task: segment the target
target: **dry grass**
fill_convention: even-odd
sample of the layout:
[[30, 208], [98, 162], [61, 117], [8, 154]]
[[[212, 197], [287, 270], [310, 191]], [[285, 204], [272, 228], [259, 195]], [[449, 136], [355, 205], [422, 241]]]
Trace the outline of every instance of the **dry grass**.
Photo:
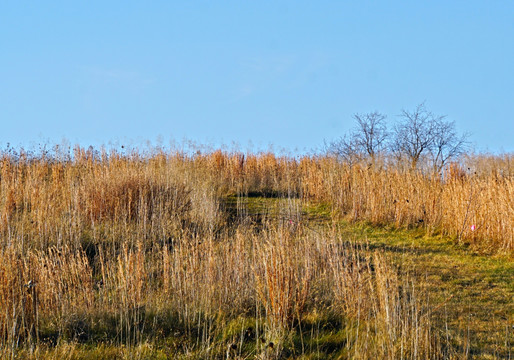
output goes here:
[[[299, 160], [267, 154], [247, 155], [218, 152], [188, 156], [182, 153], [129, 154], [102, 153], [76, 148], [72, 157], [62, 159], [4, 154], [1, 159], [0, 190], [0, 356], [50, 357], [74, 343], [99, 344], [121, 348], [155, 347], [172, 349], [170, 356], [213, 358], [247, 356], [262, 358], [335, 355], [354, 358], [439, 358], [452, 353], [448, 342], [442, 342], [431, 311], [438, 304], [431, 304], [415, 280], [393, 266], [385, 254], [367, 250], [349, 242], [336, 227], [314, 230], [303, 220], [298, 202], [316, 201], [332, 204], [334, 222], [341, 216], [351, 220], [400, 226], [420, 226], [431, 232], [443, 232], [483, 250], [497, 253], [513, 251], [514, 187], [510, 162], [502, 161], [502, 172], [491, 171], [475, 160], [476, 174], [455, 165], [443, 178], [384, 166], [347, 166], [327, 157], [304, 157]], [[231, 194], [284, 198], [277, 213], [240, 214], [236, 220], [231, 205], [222, 199]], [[321, 323], [330, 325], [336, 337], [334, 348], [312, 347]]]
[[248, 155], [215, 152], [204, 155], [187, 156], [180, 153], [157, 153], [145, 156], [137, 154], [122, 156], [115, 152], [99, 155], [76, 148], [73, 160], [63, 161], [45, 158], [30, 158], [26, 155], [12, 156], [4, 155], [1, 160], [1, 214], [0, 229], [7, 240], [22, 227], [25, 237], [38, 240], [42, 248], [52, 245], [62, 237], [64, 223], [67, 228], [66, 236], [76, 243], [85, 230], [108, 221], [128, 225], [145, 223], [144, 232], [155, 232], [155, 227], [161, 228], [164, 235], [174, 231], [216, 232], [222, 225], [218, 210], [223, 195], [234, 193], [292, 197], [329, 202], [342, 215], [352, 220], [400, 226], [422, 226], [431, 232], [438, 231], [479, 248], [492, 252], [511, 252], [514, 247], [514, 208], [512, 199], [514, 194], [514, 161], [510, 156], [486, 158], [478, 157], [465, 159], [462, 165], [452, 164], [443, 175], [404, 170], [401, 166], [380, 164], [347, 166], [329, 157], [304, 157], [299, 160], [287, 157], [277, 157], [272, 154]]

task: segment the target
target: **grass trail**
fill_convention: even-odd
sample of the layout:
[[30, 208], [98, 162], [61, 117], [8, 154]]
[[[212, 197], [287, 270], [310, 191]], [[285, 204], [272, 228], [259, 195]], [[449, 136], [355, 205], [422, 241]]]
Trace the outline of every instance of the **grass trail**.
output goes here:
[[[389, 226], [379, 227], [363, 223], [333, 222], [328, 204], [302, 204], [301, 209], [302, 218], [299, 223], [313, 231], [321, 230], [331, 226], [337, 226], [346, 234], [349, 240], [364, 244], [371, 251], [378, 249], [389, 255], [400, 270], [416, 276], [419, 285], [427, 287], [430, 303], [436, 305], [437, 317], [440, 321], [437, 327], [453, 346], [459, 350], [457, 356], [487, 358], [511, 358], [514, 354], [514, 262], [511, 257], [479, 253], [464, 245], [458, 245], [452, 238], [436, 235], [429, 235], [422, 229], [397, 229]], [[229, 197], [227, 203], [229, 208], [235, 213], [243, 214], [258, 222], [264, 217], [271, 220], [286, 221], [296, 221], [289, 218], [287, 213], [280, 213], [278, 209], [284, 209], [284, 202], [293, 201], [276, 198], [252, 197], [241, 198]]]
[[510, 258], [475, 253], [467, 247], [456, 245], [452, 239], [436, 236], [426, 236], [422, 230], [399, 230], [373, 227], [363, 224], [357, 225], [346, 225], [349, 235], [358, 241], [366, 242], [370, 249], [381, 249], [386, 253], [394, 254], [393, 258], [403, 271], [408, 271], [419, 279], [419, 283], [428, 288], [432, 303], [441, 304], [438, 308], [442, 322], [439, 328], [444, 332], [448, 328], [448, 336], [453, 339], [464, 354], [495, 358], [505, 356], [509, 358], [513, 356], [514, 336], [514, 262]]
[[[267, 197], [253, 194], [245, 197], [228, 196], [221, 203], [230, 224], [249, 225], [248, 229], [264, 227], [265, 223], [284, 223], [288, 228], [300, 227], [308, 233], [333, 233], [353, 244], [360, 244], [359, 250], [369, 255], [378, 251], [395, 265], [399, 274], [407, 274], [416, 286], [428, 290], [414, 292], [429, 297], [424, 303], [429, 305], [433, 328], [447, 344], [444, 357], [458, 359], [511, 359], [514, 355], [514, 259], [505, 256], [479, 253], [464, 245], [458, 245], [454, 239], [437, 235], [428, 235], [422, 228], [400, 229], [388, 226], [379, 227], [364, 223], [350, 223], [333, 216], [330, 205], [322, 203], [306, 203], [296, 198], [282, 198], [272, 194]], [[207, 358], [233, 358], [274, 358], [270, 338], [263, 340], [255, 333], [248, 333], [258, 328], [258, 320], [250, 313], [213, 324], [217, 338], [212, 338], [208, 349], [200, 346], [200, 335], [191, 335], [172, 328], [177, 325], [170, 319], [153, 326], [167, 332], [161, 336], [149, 328], [144, 339], [129, 346], [110, 341], [68, 342], [64, 341], [56, 346], [41, 344], [33, 350], [25, 348], [17, 352], [20, 358], [62, 359], [133, 358], [157, 359], [180, 358], [186, 359]], [[280, 358], [327, 359], [356, 358], [355, 329], [359, 327], [354, 320], [335, 315], [332, 311], [314, 310], [299, 317], [293, 329], [281, 342]], [[360, 324], [363, 335], [366, 325]], [[228, 233], [228, 239], [235, 234]]]

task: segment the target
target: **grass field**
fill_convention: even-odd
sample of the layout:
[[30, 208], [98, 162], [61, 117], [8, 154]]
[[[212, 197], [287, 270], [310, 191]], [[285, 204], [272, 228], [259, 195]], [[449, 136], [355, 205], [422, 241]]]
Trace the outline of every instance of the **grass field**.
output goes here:
[[379, 164], [348, 167], [328, 157], [287, 158], [270, 154], [246, 155], [217, 152], [191, 155], [158, 151], [150, 154], [97, 153], [77, 148], [72, 157], [38, 157], [21, 154], [3, 154], [0, 182], [1, 232], [0, 253], [0, 355], [4, 358], [158, 358], [268, 359], [283, 358], [323, 359], [328, 358], [469, 358], [500, 359], [512, 357], [514, 339], [513, 170], [511, 157], [469, 158], [438, 176]]

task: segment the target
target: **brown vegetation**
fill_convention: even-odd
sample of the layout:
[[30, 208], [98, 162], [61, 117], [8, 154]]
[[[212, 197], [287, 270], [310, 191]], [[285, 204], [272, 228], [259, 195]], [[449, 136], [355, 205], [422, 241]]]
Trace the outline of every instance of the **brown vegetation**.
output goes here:
[[[329, 156], [295, 158], [267, 154], [251, 155], [218, 152], [192, 155], [158, 151], [150, 155], [101, 153], [76, 148], [72, 157], [61, 160], [49, 157], [4, 154], [1, 159], [0, 190], [0, 355], [15, 354], [19, 347], [59, 343], [66, 340], [134, 345], [149, 341], [163, 341], [174, 337], [173, 354], [194, 354], [199, 357], [222, 357], [244, 353], [262, 357], [295, 356], [296, 346], [287, 346], [292, 329], [300, 329], [300, 348], [305, 351], [302, 326], [312, 332], [321, 319], [342, 330], [338, 348], [347, 358], [437, 358], [451, 353], [432, 326], [432, 307], [409, 276], [399, 273], [382, 253], [366, 251], [342, 237], [337, 227], [314, 230], [302, 224], [302, 214], [293, 201], [329, 203], [335, 221], [342, 219], [425, 229], [429, 232], [440, 232], [487, 252], [511, 253], [514, 248], [514, 170], [512, 157], [472, 158], [451, 166], [446, 174], [428, 174], [379, 163], [346, 165]], [[231, 195], [277, 197], [285, 200], [278, 215], [269, 213], [235, 219], [224, 197]], [[235, 332], [230, 330], [242, 317], [251, 322]]]

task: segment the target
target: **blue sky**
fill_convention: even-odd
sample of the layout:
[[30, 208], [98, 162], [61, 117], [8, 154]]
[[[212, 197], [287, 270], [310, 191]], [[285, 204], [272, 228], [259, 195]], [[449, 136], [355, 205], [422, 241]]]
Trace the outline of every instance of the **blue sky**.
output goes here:
[[479, 151], [514, 151], [514, 1], [311, 1], [209, 1], [150, 1], [146, 2], [88, 1], [39, 2], [22, 0], [0, 2], [0, 145], [33, 146], [41, 142], [60, 143], [64, 137], [72, 144], [91, 145], [154, 142], [159, 138], [165, 143], [187, 139], [200, 143], [216, 145], [238, 143], [242, 149], [274, 148], [297, 152], [309, 151], [343, 134], [354, 126], [352, 114], [377, 110], [386, 114], [393, 124], [402, 108], [411, 109], [421, 102], [436, 114], [445, 114], [456, 123], [458, 130], [471, 132], [471, 140]]

